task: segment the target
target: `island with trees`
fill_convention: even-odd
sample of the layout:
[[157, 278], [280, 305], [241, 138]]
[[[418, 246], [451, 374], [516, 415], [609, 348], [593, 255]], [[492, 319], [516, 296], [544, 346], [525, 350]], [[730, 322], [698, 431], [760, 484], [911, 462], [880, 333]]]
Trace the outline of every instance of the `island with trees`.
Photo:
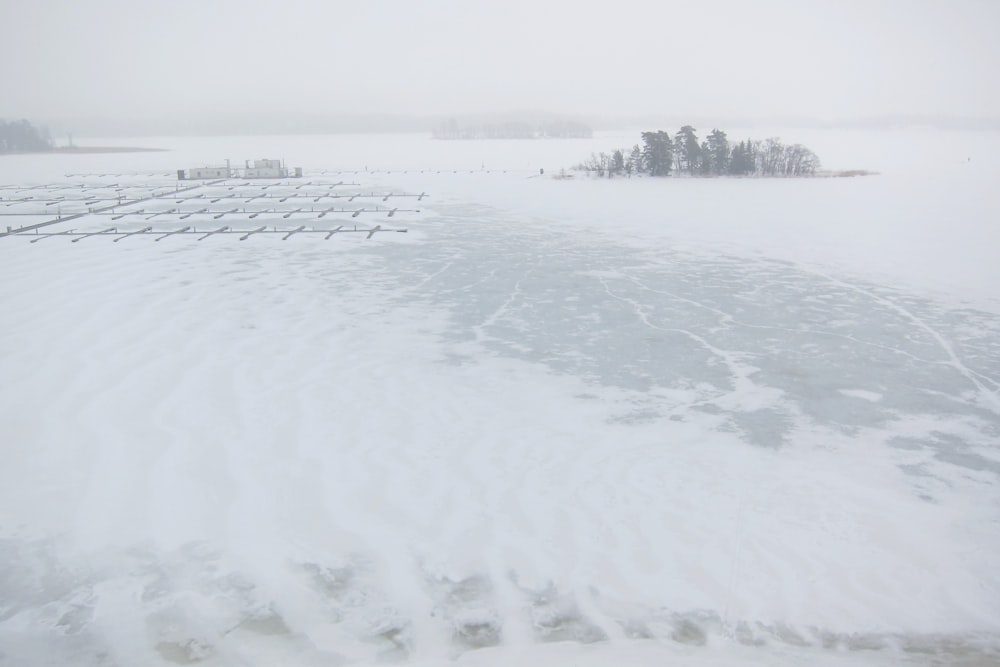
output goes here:
[[119, 153], [160, 151], [165, 149], [118, 146], [105, 147], [97, 146], [74, 146], [71, 140], [69, 146], [56, 146], [48, 129], [44, 127], [38, 128], [26, 119], [14, 121], [6, 121], [0, 118], [0, 154], [33, 153]]
[[29, 152], [39, 152], [53, 150], [53, 141], [47, 128], [37, 128], [28, 121], [24, 119], [10, 122], [0, 119], [0, 153]]
[[726, 132], [714, 128], [704, 140], [699, 140], [696, 129], [690, 125], [683, 125], [673, 136], [667, 131], [646, 131], [641, 133], [642, 144], [636, 144], [630, 149], [619, 149], [609, 153], [596, 153], [574, 168], [601, 177], [630, 176], [634, 173], [663, 178], [672, 174], [691, 176], [802, 177], [821, 175], [837, 175], [841, 176], [864, 175], [871, 173], [860, 169], [847, 172], [820, 172], [821, 163], [816, 154], [801, 144], [785, 144], [775, 137], [762, 140], [745, 139], [736, 143], [730, 142]]

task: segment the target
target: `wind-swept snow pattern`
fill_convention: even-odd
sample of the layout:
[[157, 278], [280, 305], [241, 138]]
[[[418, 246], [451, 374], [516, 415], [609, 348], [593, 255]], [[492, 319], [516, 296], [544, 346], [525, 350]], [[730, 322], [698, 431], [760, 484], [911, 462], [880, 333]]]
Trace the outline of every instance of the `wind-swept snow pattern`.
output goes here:
[[[409, 664], [990, 664], [1000, 659], [1000, 406], [1000, 314], [817, 264], [688, 243], [621, 237], [625, 227], [536, 214], [476, 200], [483, 183], [524, 194], [526, 173], [381, 175], [363, 187], [434, 193], [402, 234], [250, 238], [83, 240], [0, 237], [4, 324], [0, 332], [0, 452], [0, 664], [158, 665], [346, 665], [401, 659]], [[559, 181], [534, 179], [529, 190], [552, 201], [573, 195]]]

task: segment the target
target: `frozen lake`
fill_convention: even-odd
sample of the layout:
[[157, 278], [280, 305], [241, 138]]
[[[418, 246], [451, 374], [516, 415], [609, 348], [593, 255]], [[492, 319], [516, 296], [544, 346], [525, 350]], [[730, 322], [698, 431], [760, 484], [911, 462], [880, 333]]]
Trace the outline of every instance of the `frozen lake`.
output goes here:
[[[796, 664], [989, 664], [1000, 659], [1000, 206], [998, 136], [926, 131], [868, 133], [784, 132], [782, 138], [812, 147], [830, 168], [876, 168], [882, 175], [850, 179], [555, 180], [550, 176], [591, 153], [637, 142], [639, 133], [603, 134], [592, 140], [439, 142], [413, 135], [130, 140], [173, 149], [164, 153], [67, 156], [0, 156], [0, 183], [17, 184], [135, 181], [139, 176], [64, 176], [76, 173], [169, 171], [232, 158], [284, 157], [316, 183], [355, 179], [359, 190], [429, 192], [419, 214], [393, 220], [406, 234], [277, 237], [86, 240], [0, 238], [3, 324], [0, 342], [0, 664], [342, 665], [400, 660], [412, 664]], [[72, 224], [96, 232], [108, 222], [91, 215]]]

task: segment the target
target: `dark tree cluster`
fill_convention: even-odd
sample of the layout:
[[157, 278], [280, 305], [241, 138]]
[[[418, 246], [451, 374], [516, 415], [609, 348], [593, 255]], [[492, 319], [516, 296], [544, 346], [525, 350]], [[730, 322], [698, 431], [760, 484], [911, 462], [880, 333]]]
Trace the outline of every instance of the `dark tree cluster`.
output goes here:
[[799, 144], [785, 145], [777, 138], [769, 138], [763, 141], [748, 139], [732, 144], [723, 130], [715, 129], [703, 140], [699, 140], [696, 129], [686, 124], [672, 136], [666, 131], [647, 131], [641, 133], [642, 145], [635, 144], [631, 150], [620, 149], [610, 153], [593, 154], [576, 168], [602, 176], [613, 177], [617, 175], [647, 174], [651, 176], [668, 176], [673, 172], [693, 176], [812, 176], [820, 167], [820, 160], [811, 150]]
[[593, 135], [593, 130], [587, 125], [578, 121], [566, 120], [557, 120], [541, 124], [537, 129], [537, 136], [545, 138], [591, 138]]
[[453, 118], [443, 122], [431, 135], [436, 139], [519, 139], [548, 138], [590, 138], [593, 132], [591, 128], [581, 123], [573, 121], [553, 121], [536, 125], [525, 122], [507, 122], [462, 126]]
[[0, 119], [0, 153], [7, 152], [29, 152], [50, 150], [52, 146], [52, 140], [48, 130], [35, 128], [28, 120], [21, 120], [8, 122]]

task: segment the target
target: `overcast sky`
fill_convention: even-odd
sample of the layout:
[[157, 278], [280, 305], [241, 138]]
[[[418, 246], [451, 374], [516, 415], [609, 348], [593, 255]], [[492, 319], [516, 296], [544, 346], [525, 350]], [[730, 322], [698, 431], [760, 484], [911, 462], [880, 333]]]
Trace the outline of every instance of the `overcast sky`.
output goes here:
[[717, 0], [713, 1], [543, 0], [0, 0], [0, 118], [155, 118], [259, 112], [449, 114], [530, 109], [569, 114], [663, 113], [674, 116], [847, 118], [897, 113], [1000, 117], [1000, 0]]

